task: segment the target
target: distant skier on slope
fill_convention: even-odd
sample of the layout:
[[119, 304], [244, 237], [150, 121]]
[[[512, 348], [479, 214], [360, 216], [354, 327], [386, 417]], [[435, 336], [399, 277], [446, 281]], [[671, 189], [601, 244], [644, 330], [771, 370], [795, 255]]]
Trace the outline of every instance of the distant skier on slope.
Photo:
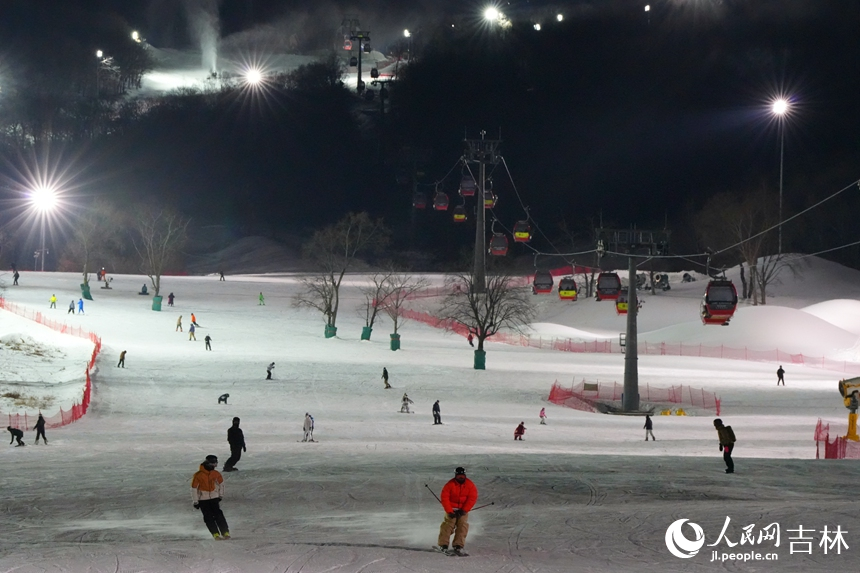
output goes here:
[[48, 441], [45, 435], [45, 428], [46, 422], [41, 412], [40, 411], [36, 424], [33, 428], [37, 433], [35, 442], [38, 446], [40, 437], [44, 440], [45, 445], [47, 445]]
[[267, 367], [267, 373], [266, 380], [271, 380], [272, 378], [272, 372], [275, 367], [275, 363], [271, 362]]
[[405, 392], [402, 398], [401, 413], [411, 413], [409, 405], [414, 403]]
[[524, 425], [524, 422], [521, 422], [516, 428], [514, 432], [514, 440], [518, 440], [522, 441], [526, 428]]
[[235, 466], [241, 458], [241, 453], [247, 451], [243, 430], [239, 427], [240, 421], [240, 417], [233, 417], [231, 426], [227, 432], [227, 440], [231, 451], [231, 455], [222, 469], [226, 472], [237, 471]]
[[7, 426], [7, 430], [11, 433], [12, 438], [10, 442], [10, 446], [16, 439], [17, 441], [16, 447], [22, 446], [26, 445], [25, 444], [22, 439], [23, 437], [23, 433], [20, 429], [14, 428]]
[[314, 442], [313, 436], [314, 424], [314, 420], [312, 416], [306, 412], [303, 426], [304, 436], [302, 442]]
[[391, 387], [389, 384], [388, 379], [389, 381], [389, 375], [387, 370], [385, 367], [383, 368], [382, 377], [385, 385], [385, 389], [390, 389]]

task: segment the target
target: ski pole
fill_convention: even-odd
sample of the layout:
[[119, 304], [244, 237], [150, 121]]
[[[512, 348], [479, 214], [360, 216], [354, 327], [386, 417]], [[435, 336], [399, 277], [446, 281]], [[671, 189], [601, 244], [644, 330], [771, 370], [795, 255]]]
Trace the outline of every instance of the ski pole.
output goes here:
[[494, 505], [494, 502], [490, 502], [492, 503], [485, 504], [481, 506], [473, 508], [471, 511], [473, 511], [484, 508], [485, 507]]
[[441, 499], [434, 493], [432, 489], [430, 489], [428, 484], [425, 484], [425, 487], [429, 490], [431, 494], [433, 494], [436, 499], [441, 503]]

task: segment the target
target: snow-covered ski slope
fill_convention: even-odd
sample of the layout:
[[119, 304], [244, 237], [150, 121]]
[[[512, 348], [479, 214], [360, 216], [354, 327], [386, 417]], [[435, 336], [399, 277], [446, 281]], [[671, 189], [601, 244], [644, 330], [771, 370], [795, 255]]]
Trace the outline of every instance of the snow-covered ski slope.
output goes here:
[[[50, 446], [34, 445], [34, 431], [24, 432], [28, 448], [0, 448], [2, 511], [0, 571], [95, 572], [423, 572], [812, 571], [855, 570], [860, 543], [855, 461], [815, 460], [814, 427], [819, 417], [843, 433], [848, 415], [836, 388], [841, 373], [786, 363], [786, 387], [776, 387], [776, 363], [640, 355], [639, 383], [662, 387], [683, 383], [718, 393], [723, 400], [722, 418], [737, 434], [736, 474], [726, 476], [710, 413], [654, 418], [655, 442], [644, 442], [643, 417], [592, 415], [545, 402], [553, 380], [623, 381], [623, 355], [574, 354], [489, 343], [486, 371], [474, 371], [466, 340], [412, 321], [401, 328], [402, 350], [388, 350], [389, 322], [380, 323], [369, 342], [358, 340], [363, 322], [356, 313], [365, 276], [348, 276], [335, 339], [324, 339], [322, 317], [290, 306], [298, 285], [295, 275], [165, 277], [163, 294], [176, 293], [176, 307], [153, 313], [150, 298], [137, 295], [144, 277], [115, 275], [111, 291], [95, 288], [84, 315], [66, 315], [68, 301], [79, 297], [77, 274], [23, 272], [18, 286], [5, 288], [5, 299], [99, 334], [103, 341], [91, 408], [81, 422], [48, 432]], [[696, 312], [706, 283], [672, 284], [672, 290], [646, 299], [639, 322], [643, 338], [783, 350], [838, 359], [859, 359], [860, 274], [814, 258], [798, 278], [787, 272], [770, 290], [767, 308], [742, 306], [728, 327], [701, 326]], [[25, 337], [55, 350], [37, 355], [0, 348], [4, 372], [0, 395], [15, 388], [25, 393], [56, 383], [58, 407], [83, 371], [91, 346], [78, 338], [62, 343], [51, 330], [0, 311], [0, 341]], [[233, 416], [239, 416], [249, 448], [234, 472], [225, 474], [227, 497], [222, 505], [234, 539], [212, 541], [189, 497], [190, 478], [206, 454], [229, 457], [225, 433]], [[496, 503], [471, 514], [466, 559], [449, 559], [432, 551], [443, 512], [424, 484], [438, 492], [461, 464], [480, 491], [479, 503]], [[625, 326], [611, 304], [584, 299], [573, 303], [535, 296], [540, 312], [534, 335], [616, 336]], [[672, 556], [665, 542], [667, 527], [682, 518], [702, 527], [707, 545], [687, 560]], [[727, 539], [738, 544], [744, 527], [754, 523], [753, 535], [774, 521], [781, 525], [781, 541], [730, 546], [718, 536], [728, 516]], [[778, 560], [711, 563], [713, 551], [775, 553]], [[819, 544], [823, 527], [843, 529], [848, 549], [824, 551]], [[799, 525], [815, 529], [809, 555], [790, 538]], [[305, 411], [314, 415], [316, 444], [299, 443]], [[404, 391], [415, 401], [416, 416], [397, 414]], [[187, 339], [191, 311], [200, 325], [196, 342]], [[438, 398], [444, 425], [432, 425], [431, 406]], [[513, 429], [522, 420], [527, 428], [524, 442], [513, 442]], [[383, 390], [382, 366], [388, 367], [392, 390]], [[264, 381], [266, 364], [275, 361], [274, 380]], [[115, 368], [121, 350], [128, 350], [125, 369]], [[540, 407], [547, 407], [548, 425], [538, 425]], [[57, 294], [60, 309], [48, 310], [50, 294]], [[433, 300], [415, 300], [415, 308], [432, 308]], [[203, 348], [206, 333], [213, 338], [211, 353]], [[180, 313], [187, 332], [174, 332]], [[9, 399], [1, 399], [0, 410], [10, 412]], [[229, 406], [216, 402], [227, 391]], [[262, 290], [267, 306], [257, 305]]]

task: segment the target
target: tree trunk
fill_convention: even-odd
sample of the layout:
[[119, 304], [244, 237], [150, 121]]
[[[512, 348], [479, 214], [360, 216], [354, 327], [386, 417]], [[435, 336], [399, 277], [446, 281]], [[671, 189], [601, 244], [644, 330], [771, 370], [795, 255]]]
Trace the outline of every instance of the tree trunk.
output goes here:
[[757, 268], [755, 264], [750, 264], [750, 288], [749, 286], [750, 294], [750, 298], [752, 298], [753, 303], [754, 307], [758, 305], [757, 284], [758, 283], [757, 276]]

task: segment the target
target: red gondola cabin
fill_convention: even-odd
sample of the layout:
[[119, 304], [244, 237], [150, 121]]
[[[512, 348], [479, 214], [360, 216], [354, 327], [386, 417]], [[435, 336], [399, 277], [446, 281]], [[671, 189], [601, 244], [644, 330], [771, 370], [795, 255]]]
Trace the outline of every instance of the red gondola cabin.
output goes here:
[[621, 281], [619, 277], [616, 273], [603, 272], [598, 275], [596, 289], [596, 298], [598, 301], [607, 300], [617, 300], [621, 291]]
[[500, 256], [506, 256], [508, 249], [508, 241], [507, 236], [501, 233], [494, 233], [490, 240], [489, 247], [489, 251], [491, 255]]
[[712, 280], [708, 285], [701, 304], [701, 317], [704, 325], [727, 325], [735, 312], [737, 306], [738, 298], [736, 289], [733, 283], [729, 280], [721, 279], [723, 280]]
[[513, 232], [514, 240], [517, 242], [528, 242], [532, 239], [531, 229], [528, 221], [519, 221], [514, 224]]
[[419, 209], [425, 209], [427, 200], [425, 194], [422, 192], [417, 192], [413, 194], [413, 207]]
[[438, 211], [445, 211], [448, 209], [449, 201], [447, 194], [441, 191], [437, 191], [434, 197], [434, 209]]
[[577, 300], [577, 286], [573, 277], [565, 277], [559, 280], [558, 295], [561, 300], [570, 300], [574, 301]]
[[548, 294], [552, 292], [554, 281], [550, 271], [536, 271], [533, 281], [533, 294]]
[[461, 196], [466, 197], [470, 197], [475, 195], [477, 187], [475, 180], [469, 175], [465, 175], [461, 180], [459, 189]]

